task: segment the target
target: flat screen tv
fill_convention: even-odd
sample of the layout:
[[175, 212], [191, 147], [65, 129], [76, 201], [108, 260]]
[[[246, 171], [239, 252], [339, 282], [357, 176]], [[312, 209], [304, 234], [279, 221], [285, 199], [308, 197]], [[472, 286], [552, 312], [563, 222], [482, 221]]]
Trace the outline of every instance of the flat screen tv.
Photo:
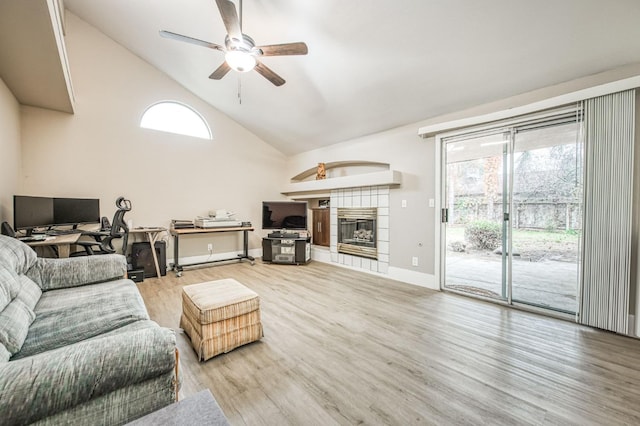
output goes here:
[[263, 201], [262, 206], [262, 229], [276, 229], [299, 230], [307, 230], [307, 211], [308, 207], [307, 202], [293, 201]]

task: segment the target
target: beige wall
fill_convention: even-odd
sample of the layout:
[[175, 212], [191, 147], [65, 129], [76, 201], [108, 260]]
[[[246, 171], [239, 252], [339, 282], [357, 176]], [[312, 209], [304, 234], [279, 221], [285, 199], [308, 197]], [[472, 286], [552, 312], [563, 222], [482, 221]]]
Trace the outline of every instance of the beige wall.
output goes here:
[[20, 134], [20, 121], [19, 104], [4, 82], [0, 78], [0, 222], [6, 221], [13, 225], [13, 195], [19, 192], [19, 174], [21, 163]]
[[[251, 221], [260, 228], [261, 200], [280, 198], [277, 183], [283, 180], [284, 156], [257, 137], [215, 109], [209, 106], [162, 73], [72, 14], [67, 12], [66, 42], [76, 100], [76, 113], [72, 115], [37, 108], [22, 106], [21, 111], [24, 165], [22, 179], [24, 193], [30, 195], [84, 197], [100, 197], [102, 215], [111, 218], [115, 209], [114, 200], [122, 194], [132, 201], [133, 209], [126, 217], [136, 226], [169, 225], [170, 218], [188, 219], [207, 214], [209, 210], [223, 208], [236, 212], [239, 219]], [[139, 128], [140, 117], [147, 106], [161, 100], [176, 100], [190, 105], [199, 111], [208, 122], [215, 137], [212, 141]], [[206, 244], [212, 241], [215, 253], [238, 249], [239, 235], [227, 235], [188, 238], [181, 242], [181, 256], [207, 255]], [[253, 232], [249, 241], [252, 248], [260, 247], [261, 232]]]

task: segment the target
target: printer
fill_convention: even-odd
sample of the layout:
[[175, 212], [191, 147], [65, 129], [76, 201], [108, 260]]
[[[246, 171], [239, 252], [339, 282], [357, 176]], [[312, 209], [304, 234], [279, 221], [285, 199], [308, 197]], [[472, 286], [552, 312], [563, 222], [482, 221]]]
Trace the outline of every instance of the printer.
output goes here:
[[219, 209], [217, 210], [213, 210], [209, 212], [209, 216], [198, 216], [194, 221], [195, 226], [201, 228], [229, 227], [238, 227], [242, 226], [242, 221], [236, 220], [231, 217], [235, 214], [224, 209]]

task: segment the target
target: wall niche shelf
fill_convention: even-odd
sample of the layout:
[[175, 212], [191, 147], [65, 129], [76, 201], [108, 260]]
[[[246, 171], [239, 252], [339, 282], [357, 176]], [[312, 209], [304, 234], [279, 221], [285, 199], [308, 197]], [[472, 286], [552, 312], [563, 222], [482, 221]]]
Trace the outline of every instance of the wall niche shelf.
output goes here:
[[[303, 195], [317, 196], [328, 194], [331, 190], [349, 188], [373, 186], [399, 186], [402, 181], [402, 173], [391, 169], [388, 163], [360, 161], [325, 162], [325, 168], [327, 172], [327, 179], [315, 180], [317, 166], [306, 170], [293, 177], [290, 182], [281, 193], [288, 196], [299, 197]], [[364, 169], [365, 173], [353, 173]]]

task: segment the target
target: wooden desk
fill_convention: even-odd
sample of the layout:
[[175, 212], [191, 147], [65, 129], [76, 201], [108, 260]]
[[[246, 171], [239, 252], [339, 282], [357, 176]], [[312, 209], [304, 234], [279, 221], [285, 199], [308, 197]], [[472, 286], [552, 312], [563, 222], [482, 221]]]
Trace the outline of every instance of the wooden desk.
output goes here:
[[46, 246], [56, 246], [58, 250], [58, 258], [68, 258], [70, 254], [70, 246], [76, 243], [81, 235], [80, 233], [75, 233], [73, 234], [69, 234], [54, 236], [48, 236], [45, 240], [24, 242], [31, 247]]
[[166, 232], [168, 230], [166, 228], [158, 227], [148, 227], [144, 228], [138, 228], [130, 229], [129, 234], [134, 236], [134, 239], [136, 234], [142, 234], [146, 235], [148, 241], [149, 241], [156, 271], [158, 279], [161, 277], [161, 273], [158, 260], [157, 255], [155, 248], [155, 244], [162, 232]]
[[[227, 228], [221, 227], [216, 228], [195, 228], [177, 229], [171, 228], [170, 233], [174, 239], [174, 262], [172, 266], [172, 270], [175, 271], [177, 277], [182, 276], [183, 267], [208, 264], [227, 261], [248, 259], [253, 266], [255, 259], [251, 256], [248, 255], [248, 232], [255, 229], [252, 227], [231, 227]], [[243, 253], [237, 255], [237, 257], [200, 262], [188, 264], [179, 264], [179, 240], [180, 236], [197, 234], [218, 233], [221, 232], [243, 232]]]

